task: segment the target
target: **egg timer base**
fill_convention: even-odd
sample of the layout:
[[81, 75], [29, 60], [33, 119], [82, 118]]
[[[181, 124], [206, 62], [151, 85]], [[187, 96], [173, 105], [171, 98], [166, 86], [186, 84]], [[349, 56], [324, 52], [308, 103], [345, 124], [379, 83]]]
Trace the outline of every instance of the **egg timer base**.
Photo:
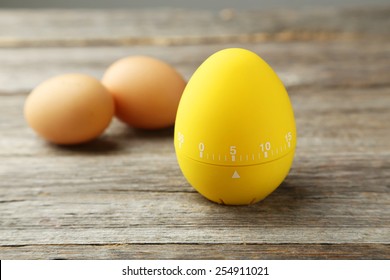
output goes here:
[[261, 164], [242, 166], [226, 166], [203, 163], [189, 158], [178, 153], [177, 156], [178, 162], [183, 173], [188, 182], [201, 194], [208, 199], [219, 204], [232, 205], [246, 205], [253, 204], [262, 200], [274, 191], [283, 181], [289, 172], [294, 156], [294, 150], [283, 157], [276, 160]]

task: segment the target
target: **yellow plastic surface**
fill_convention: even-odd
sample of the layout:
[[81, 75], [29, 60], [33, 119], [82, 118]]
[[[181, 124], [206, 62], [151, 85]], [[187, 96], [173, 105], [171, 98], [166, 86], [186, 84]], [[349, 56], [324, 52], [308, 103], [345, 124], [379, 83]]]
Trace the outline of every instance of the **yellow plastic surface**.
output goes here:
[[178, 161], [183, 174], [192, 186], [207, 198], [218, 203], [239, 205], [254, 203], [264, 198], [278, 187], [287, 175], [292, 163], [296, 144], [296, 132], [293, 111], [288, 95], [282, 83], [270, 66], [254, 53], [243, 49], [234, 48], [220, 51], [209, 57], [195, 72], [186, 86], [179, 105], [176, 118], [174, 142]]

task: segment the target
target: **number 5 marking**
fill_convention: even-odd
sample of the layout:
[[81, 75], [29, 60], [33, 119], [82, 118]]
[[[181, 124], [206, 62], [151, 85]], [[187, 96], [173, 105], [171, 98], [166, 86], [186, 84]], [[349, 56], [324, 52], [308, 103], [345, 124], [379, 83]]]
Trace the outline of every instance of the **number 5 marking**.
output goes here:
[[235, 156], [237, 153], [236, 146], [230, 146], [230, 150], [231, 160], [234, 161], [235, 161], [236, 157]]

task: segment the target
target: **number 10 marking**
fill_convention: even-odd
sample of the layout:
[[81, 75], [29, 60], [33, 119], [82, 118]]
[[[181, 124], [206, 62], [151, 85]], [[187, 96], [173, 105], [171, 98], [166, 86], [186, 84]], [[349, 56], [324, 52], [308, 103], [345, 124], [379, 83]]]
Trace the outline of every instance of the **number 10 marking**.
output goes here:
[[267, 158], [268, 156], [268, 152], [271, 148], [271, 144], [270, 142], [267, 142], [260, 144], [260, 147], [263, 153], [264, 153], [264, 157]]

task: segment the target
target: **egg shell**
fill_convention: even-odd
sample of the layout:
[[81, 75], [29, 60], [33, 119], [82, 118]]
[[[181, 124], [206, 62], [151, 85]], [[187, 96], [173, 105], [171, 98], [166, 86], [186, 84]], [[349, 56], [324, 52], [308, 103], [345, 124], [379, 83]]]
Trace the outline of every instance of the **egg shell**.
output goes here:
[[293, 110], [287, 93], [282, 83], [270, 66], [256, 54], [244, 49], [232, 48], [220, 51], [211, 56], [198, 68], [189, 81], [185, 89], [178, 108], [175, 127], [174, 144], [179, 165], [185, 177], [194, 188], [207, 198], [217, 203], [238, 205], [254, 203], [263, 199], [277, 188], [289, 172], [294, 156], [296, 141], [296, 131]]
[[80, 144], [91, 140], [97, 137], [107, 128], [111, 121], [114, 114], [114, 102], [112, 96], [102, 84], [96, 79], [87, 75], [81, 74], [65, 74], [48, 79], [36, 87], [27, 98], [25, 102], [24, 111], [25, 119], [34, 131], [42, 137], [51, 142], [57, 144]]
[[186, 83], [180, 74], [172, 67], [163, 61], [147, 56], [131, 56], [119, 60], [113, 63], [106, 71], [102, 79], [102, 82], [112, 94], [114, 98], [116, 107], [116, 116], [122, 121], [133, 127], [144, 129], [158, 129], [168, 127], [173, 125], [175, 120], [177, 109], [181, 95], [185, 87]]

